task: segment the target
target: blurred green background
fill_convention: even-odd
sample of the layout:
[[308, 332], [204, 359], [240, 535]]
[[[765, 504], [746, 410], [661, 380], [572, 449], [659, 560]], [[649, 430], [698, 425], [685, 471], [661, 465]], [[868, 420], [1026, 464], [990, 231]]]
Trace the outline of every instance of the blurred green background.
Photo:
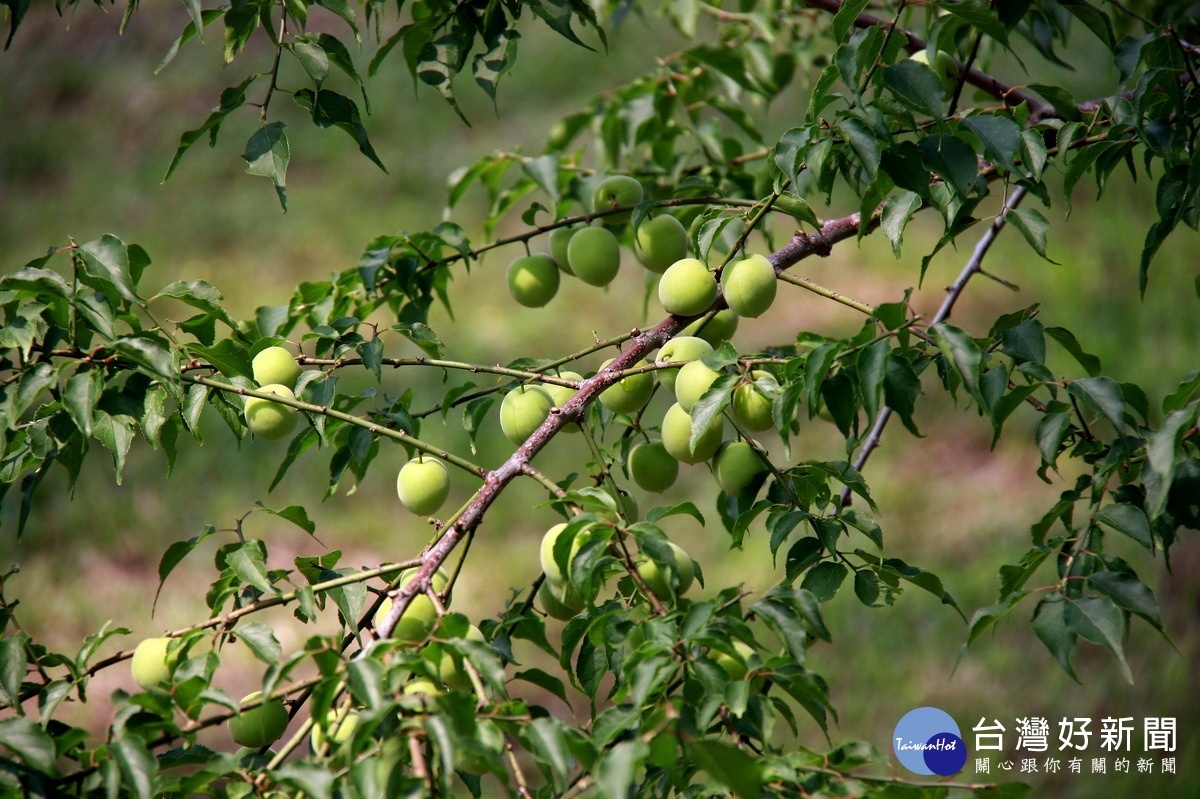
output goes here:
[[[273, 100], [272, 117], [287, 122], [293, 155], [288, 177], [289, 212], [282, 215], [269, 182], [245, 175], [239, 154], [258, 121], [252, 108], [230, 117], [214, 150], [198, 142], [167, 183], [161, 181], [183, 131], [200, 125], [223, 88], [269, 66], [269, 53], [257, 52], [222, 67], [219, 30], [191, 44], [157, 77], [152, 70], [188, 18], [182, 4], [147, 4], [118, 38], [119, 15], [83, 3], [72, 20], [35, 8], [0, 65], [0, 252], [7, 272], [72, 238], [83, 243], [108, 231], [145, 247], [155, 262], [142, 283], [149, 290], [179, 278], [203, 278], [221, 288], [235, 317], [285, 300], [293, 284], [352, 266], [372, 235], [425, 229], [441, 221], [449, 173], [495, 150], [538, 153], [551, 124], [595, 95], [654, 66], [656, 56], [682, 44], [660, 21], [632, 16], [612, 38], [610, 52], [590, 53], [531, 26], [514, 72], [501, 83], [498, 110], [466, 79], [459, 88], [468, 128], [442, 100], [388, 62], [369, 86], [373, 114], [364, 121], [388, 175], [367, 162], [343, 132], [316, 130], [283, 95]], [[136, 445], [121, 486], [97, 449], [69, 502], [60, 473], [46, 479], [24, 538], [17, 542], [12, 494], [0, 509], [0, 565], [21, 564], [6, 593], [21, 600], [17, 618], [40, 640], [69, 652], [108, 620], [135, 628], [119, 645], [200, 619], [216, 537], [170, 577], [153, 618], [149, 611], [162, 550], [211, 524], [227, 529], [259, 499], [272, 507], [304, 503], [325, 546], [346, 552], [341, 565], [367, 565], [414, 556], [429, 534], [395, 499], [393, 480], [405, 454], [386, 445], [367, 482], [323, 501], [328, 460], [310, 451], [276, 491], [266, 492], [283, 449], [257, 440], [237, 447], [225, 429], [213, 425], [202, 447], [187, 444], [169, 481], [163, 456]], [[1200, 674], [1200, 557], [1191, 531], [1172, 554], [1173, 571], [1131, 549], [1124, 553], [1159, 596], [1174, 648], [1143, 623], [1133, 623], [1127, 648], [1136, 682], [1128, 686], [1107, 654], [1083, 642], [1075, 657], [1082, 685], [1065, 675], [1025, 625], [1032, 604], [973, 647], [953, 671], [967, 627], [929, 595], [909, 592], [891, 609], [865, 609], [846, 591], [825, 608], [835, 644], [814, 646], [809, 666], [828, 679], [841, 721], [830, 729], [833, 742], [864, 738], [886, 753], [894, 722], [917, 705], [941, 706], [966, 727], [997, 718], [1011, 730], [1017, 716], [1094, 717], [1178, 716], [1177, 774], [1033, 777], [1040, 796], [1200, 796], [1200, 715], [1192, 688]], [[1137, 297], [1136, 269], [1144, 231], [1155, 218], [1149, 182], [1116, 178], [1099, 204], [1086, 183], [1077, 189], [1074, 214], [1050, 208], [1052, 265], [1036, 257], [1012, 230], [988, 259], [988, 270], [1020, 286], [1019, 293], [982, 278], [973, 283], [953, 320], [981, 332], [1001, 313], [1041, 303], [1043, 323], [1069, 327], [1104, 363], [1107, 374], [1144, 385], [1154, 407], [1197, 362], [1194, 233], [1178, 233], [1157, 257], [1146, 299]], [[936, 572], [968, 615], [996, 599], [997, 569], [1025, 552], [1029, 526], [1053, 503], [1072, 475], [1046, 486], [1034, 477], [1033, 414], [1016, 413], [999, 448], [989, 452], [990, 425], [972, 411], [958, 412], [929, 384], [930, 399], [916, 417], [925, 439], [891, 427], [865, 472], [881, 508], [888, 553]], [[607, 293], [572, 281], [546, 310], [519, 309], [505, 293], [502, 271], [516, 248], [498, 251], [452, 284], [456, 321], [440, 310], [431, 321], [453, 358], [479, 362], [559, 356], [660, 317], [627, 300], [645, 289], [633, 259]], [[465, 568], [454, 606], [476, 618], [488, 617], [537, 576], [536, 545], [553, 518], [533, 484], [517, 483], [490, 512]], [[709, 520], [708, 528], [677, 516], [670, 532], [702, 563], [709, 589], [741, 582], [761, 591], [781, 577], [759, 526], [741, 550], [730, 550], [715, 513], [716, 489], [705, 467], [686, 468], [676, 496], [695, 500]], [[937, 239], [933, 219], [910, 225], [905, 257], [897, 262], [883, 241], [848, 242], [827, 259], [801, 263], [798, 273], [866, 302], [894, 301], [917, 283], [920, 255]], [[773, 312], [740, 330], [736, 342], [744, 350], [791, 341], [801, 329], [841, 336], [862, 324], [854, 312], [786, 285]], [[283, 521], [259, 513], [247, 523], [247, 534], [266, 539], [274, 567], [323, 549]], [[778, 439], [764, 442], [781, 461], [843, 456], [836, 430], [814, 421], [785, 454]], [[967, 243], [936, 258], [913, 306], [930, 314], [969, 254]], [[583, 469], [589, 457], [578, 440], [559, 437], [536, 463], [554, 478]], [[383, 376], [391, 392], [412, 385], [422, 406], [440, 398], [440, 372], [409, 368]], [[775, 135], [792, 126], [807, 90], [802, 82], [762, 120]], [[463, 450], [464, 440], [454, 413], [446, 425], [431, 417], [422, 436]], [[1065, 80], [1084, 94], [1106, 74], [1102, 64], [1040, 78]], [[258, 668], [247, 659], [222, 678], [235, 696], [254, 688]], [[481, 241], [482, 196], [465, 201], [454, 217]], [[298, 646], [309, 633], [284, 612], [273, 619], [284, 648]], [[494, 429], [482, 442], [476, 461], [494, 467], [509, 453]], [[130, 682], [115, 668], [93, 682], [93, 699]], [[840, 216], [854, 209], [838, 197], [820, 216]], [[465, 501], [475, 486], [458, 478], [454, 498]], [[814, 728], [800, 736], [806, 745], [826, 745]], [[108, 717], [100, 702], [91, 721], [99, 729]], [[292, 70], [280, 85], [299, 88], [302, 78]], [[1055, 366], [1075, 377], [1075, 365], [1064, 359]], [[638, 494], [643, 511], [659, 498]], [[1009, 63], [1011, 81], [1027, 80]]]

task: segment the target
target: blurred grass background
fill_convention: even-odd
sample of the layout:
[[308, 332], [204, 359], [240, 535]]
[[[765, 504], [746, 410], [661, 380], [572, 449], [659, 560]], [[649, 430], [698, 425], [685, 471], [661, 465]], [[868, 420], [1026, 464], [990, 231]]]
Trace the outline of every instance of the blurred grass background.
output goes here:
[[[516, 70], [501, 83], [498, 116], [482, 93], [462, 80], [460, 99], [473, 127], [463, 125], [446, 104], [388, 62], [369, 88], [373, 114], [364, 121], [388, 174], [376, 170], [341, 131], [318, 131], [280, 95], [271, 110], [287, 123], [294, 153], [288, 177], [289, 213], [282, 215], [269, 182], [245, 175], [239, 155], [258, 118], [250, 108], [229, 119], [214, 150], [197, 142], [167, 184], [160, 182], [182, 133], [201, 124], [222, 89], [270, 63], [261, 51], [221, 68], [220, 31], [194, 41], [157, 77], [152, 70], [187, 19], [181, 5], [144, 6], [123, 38], [115, 35], [120, 16], [84, 4], [70, 23], [36, 8], [0, 64], [0, 252], [7, 272], [69, 239], [88, 241], [108, 231], [144, 246], [156, 262], [142, 283], [148, 290], [180, 278], [204, 278], [221, 288], [235, 317], [284, 300], [295, 281], [320, 279], [352, 264], [372, 235], [425, 229], [440, 221], [449, 172], [493, 150], [538, 152], [550, 125], [608, 87], [650, 69], [674, 36], [654, 20], [629, 19], [606, 54], [586, 52], [540, 30], [527, 32]], [[17, 617], [39, 640], [69, 652], [108, 620], [135, 628], [119, 645], [200, 619], [216, 537], [172, 574], [152, 618], [157, 559], [170, 543], [193, 536], [209, 523], [226, 529], [258, 499], [273, 507], [302, 503], [316, 522], [321, 543], [346, 552], [342, 565], [367, 565], [414, 556], [429, 532], [397, 505], [392, 480], [405, 454], [386, 444], [366, 483], [323, 502], [327, 460], [310, 451], [275, 492], [266, 493], [283, 449], [260, 441], [233, 447], [228, 431], [213, 425], [202, 448], [185, 443], [175, 475], [165, 482], [163, 456], [136, 445], [121, 486], [97, 447], [69, 503], [58, 472], [44, 483], [24, 539], [16, 541], [13, 494], [0, 509], [0, 565], [21, 564], [5, 592], [23, 601]], [[953, 671], [967, 627], [931, 596], [909, 590], [892, 609], [864, 609], [847, 590], [825, 608], [835, 644], [813, 647], [810, 666], [828, 679], [841, 721], [830, 729], [833, 742], [862, 737], [886, 752], [894, 722], [916, 705], [942, 706], [963, 725], [1035, 715], [1065, 717], [1144, 716], [1179, 716], [1178, 775], [1037, 778], [1038, 796], [1197, 796], [1200, 716], [1192, 688], [1200, 674], [1200, 561], [1191, 532], [1172, 554], [1173, 572], [1129, 547], [1123, 553], [1159, 595], [1174, 648], [1143, 623], [1133, 623], [1127, 648], [1136, 683], [1128, 686], [1107, 654], [1083, 642], [1075, 655], [1082, 685], [1065, 675], [1025, 625], [1032, 604], [973, 647]], [[1180, 232], [1158, 255], [1145, 301], [1137, 297], [1136, 269], [1144, 231], [1154, 219], [1151, 182], [1116, 178], [1099, 204], [1081, 184], [1069, 221], [1060, 207], [1050, 208], [1052, 265], [1040, 259], [1010, 230], [985, 265], [1021, 291], [977, 279], [954, 314], [956, 324], [981, 332], [1001, 313], [1039, 303], [1044, 324], [1068, 326], [1104, 363], [1107, 374], [1144, 385], [1154, 407], [1196, 363], [1195, 234]], [[1025, 552], [1029, 529], [1070, 482], [1039, 483], [1031, 413], [1018, 412], [998, 449], [989, 452], [990, 426], [972, 411], [957, 412], [929, 385], [932, 395], [916, 417], [925, 439], [892, 427], [865, 472], [881, 507], [888, 554], [937, 572], [968, 615], [996, 599], [997, 569]], [[546, 310], [520, 309], [506, 296], [501, 269], [516, 250], [498, 252], [452, 284], [456, 323], [439, 311], [432, 321], [452, 357], [479, 362], [558, 356], [659, 317], [624, 299], [643, 291], [641, 271], [631, 259], [607, 293], [572, 281]], [[465, 568], [454, 606], [475, 618], [493, 615], [510, 593], [536, 578], [536, 545], [552, 517], [532, 484], [518, 483], [492, 508]], [[879, 236], [800, 265], [798, 272], [865, 302], [895, 301], [917, 281], [920, 256], [940, 232], [931, 218], [910, 224], [905, 257], [897, 262]], [[670, 531], [702, 564], [710, 589], [741, 581], [763, 590], [779, 577], [760, 526], [741, 550], [731, 550], [716, 521], [714, 485], [705, 467], [686, 468], [676, 496], [694, 499], [710, 520], [708, 529], [677, 516]], [[735, 340], [743, 350], [791, 341], [801, 329], [841, 336], [862, 324], [854, 312], [785, 285], [771, 314], [744, 327]], [[266, 539], [274, 567], [323, 548], [283, 521], [259, 513], [247, 523], [247, 534]], [[967, 241], [936, 258], [913, 307], [930, 314], [970, 253]], [[563, 436], [538, 457], [538, 467], [555, 477], [583, 469], [588, 457], [577, 440]], [[842, 457], [840, 440], [816, 421], [794, 441], [790, 460]], [[389, 391], [412, 385], [425, 406], [439, 399], [441, 375], [428, 368], [384, 374]], [[768, 132], [790, 128], [806, 90], [799, 86], [763, 118]], [[465, 451], [456, 413], [446, 426], [432, 416], [422, 436]], [[237, 696], [256, 686], [258, 667], [244, 659], [220, 679]], [[1105, 75], [1102, 64], [1038, 78], [1065, 80], [1083, 95]], [[286, 649], [310, 635], [283, 611], [272, 620]], [[508, 446], [494, 429], [474, 460], [493, 467], [508, 454]], [[93, 698], [130, 683], [122, 668], [96, 678]], [[478, 237], [481, 200], [455, 217]], [[840, 216], [854, 207], [837, 197], [822, 216]], [[458, 478], [453, 498], [465, 501], [475, 486]], [[1079, 372], [1066, 358], [1052, 364], [1069, 377]], [[102, 701], [92, 708], [97, 728], [107, 719]], [[823, 747], [821, 735], [809, 729], [800, 740]], [[286, 72], [281, 85], [300, 87], [300, 75]], [[766, 441], [773, 454], [785, 459], [779, 440]], [[659, 500], [638, 494], [643, 511]]]

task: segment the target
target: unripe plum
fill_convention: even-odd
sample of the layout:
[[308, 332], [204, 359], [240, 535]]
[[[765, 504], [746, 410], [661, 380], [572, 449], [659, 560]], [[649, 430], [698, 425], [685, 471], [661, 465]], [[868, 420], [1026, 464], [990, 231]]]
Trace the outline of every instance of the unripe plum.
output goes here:
[[[616, 174], [604, 178], [597, 186], [593, 195], [593, 208], [596, 212], [607, 210], [615, 206], [633, 206], [642, 202], [644, 198], [644, 188], [638, 180], [628, 175]], [[616, 225], [629, 221], [632, 211], [628, 210], [608, 215], [601, 218], [605, 224]]]
[[722, 272], [721, 285], [724, 298], [732, 311], [742, 317], [758, 317], [769, 309], [776, 297], [777, 281], [775, 270], [763, 255], [755, 254], [748, 258], [729, 264]]
[[736, 331], [738, 326], [739, 317], [730, 309], [722, 309], [706, 322], [703, 318], [694, 321], [682, 329], [679, 335], [699, 337], [707, 342], [715, 349], [724, 341], [731, 339]]
[[635, 445], [628, 455], [628, 467], [633, 480], [644, 490], [660, 493], [671, 487], [677, 479], [680, 464], [666, 449], [660, 440]]
[[501, 402], [500, 415], [501, 428], [506, 438], [515, 445], [520, 446], [547, 419], [554, 402], [548, 393], [536, 386], [521, 386], [509, 392]]
[[[297, 416], [291, 407], [263, 398], [251, 397], [246, 400], [244, 412], [247, 424], [252, 433], [258, 437], [268, 441], [280, 440], [290, 434], [297, 424]], [[296, 399], [292, 389], [282, 384], [268, 384], [261, 387], [260, 391], [274, 394], [287, 399]]]
[[716, 456], [714, 463], [714, 474], [721, 489], [728, 494], [737, 495], [757, 477], [767, 470], [767, 466], [750, 445], [743, 441], [731, 441], [723, 446]]
[[[710, 343], [699, 337], [679, 335], [669, 340], [659, 351], [655, 360], [663, 362], [693, 361], [713, 352], [713, 347]], [[675, 384], [680, 366], [668, 369], [661, 369], [656, 372], [660, 383], [672, 393], [675, 389]]]
[[703, 263], [693, 258], [684, 258], [670, 265], [663, 274], [658, 287], [658, 297], [664, 309], [671, 314], [681, 316], [693, 316], [701, 313], [708, 309], [716, 298], [717, 290], [716, 279]]
[[[267, 700], [258, 706], [243, 711], [229, 720], [228, 726], [232, 739], [240, 745], [257, 749], [272, 743], [282, 736], [289, 722], [289, 716], [283, 701], [277, 698]], [[243, 698], [240, 704], [245, 704], [259, 699], [261, 692], [254, 692]]]
[[255, 381], [261, 386], [265, 386], [269, 384], [282, 384], [290, 389], [294, 387], [301, 373], [301, 369], [294, 357], [288, 350], [279, 346], [271, 346], [262, 350], [255, 355], [252, 361], [252, 370]]
[[664, 214], [642, 222], [635, 235], [635, 255], [645, 268], [660, 274], [671, 265], [687, 256], [688, 242], [687, 232], [683, 225], [676, 217], [669, 214]]
[[763, 370], [755, 370], [750, 374], [755, 382], [742, 384], [735, 388], [731, 401], [731, 410], [736, 420], [748, 430], [756, 432], [764, 431], [774, 427], [773, 412], [774, 400], [762, 392], [756, 384], [760, 380], [774, 383], [774, 376]]
[[398, 496], [405, 508], [416, 515], [427, 516], [434, 514], [440, 509], [448, 496], [450, 488], [450, 480], [447, 468], [440, 459], [429, 455], [421, 454], [406, 463], [400, 470], [397, 477], [396, 487]]
[[690, 445], [692, 429], [692, 417], [676, 403], [666, 411], [662, 424], [662, 442], [668, 453], [679, 461], [690, 464], [700, 463], [713, 457], [721, 443], [723, 432], [723, 425], [719, 418], [701, 434], [694, 449]]
[[519, 304], [528, 307], [543, 307], [557, 294], [560, 282], [560, 271], [554, 259], [549, 255], [539, 253], [517, 257], [510, 264], [507, 271], [507, 283], [510, 293]]
[[595, 286], [605, 286], [615, 278], [620, 266], [620, 245], [615, 235], [603, 226], [589, 226], [578, 231], [571, 238], [567, 246], [567, 261], [572, 272], [586, 283]]
[[[668, 574], [663, 571], [655, 561], [640, 555], [636, 569], [638, 574], [656, 596], [664, 599], [670, 597]], [[695, 565], [692, 559], [685, 550], [672, 542], [667, 542], [674, 555], [674, 566], [678, 579], [678, 587], [676, 591], [676, 596], [682, 596], [690, 587], [694, 581]]]
[[135, 649], [131, 662], [131, 671], [134, 679], [144, 690], [159, 685], [168, 680], [178, 655], [168, 655], [168, 648], [172, 639], [165, 637], [146, 639], [140, 642]]
[[[599, 399], [604, 406], [615, 413], [634, 413], [645, 405], [649, 400], [654, 388], [654, 378], [652, 373], [648, 371], [626, 376], [610, 386], [600, 394]], [[602, 364], [602, 369], [608, 366], [613, 360], [609, 359]]]

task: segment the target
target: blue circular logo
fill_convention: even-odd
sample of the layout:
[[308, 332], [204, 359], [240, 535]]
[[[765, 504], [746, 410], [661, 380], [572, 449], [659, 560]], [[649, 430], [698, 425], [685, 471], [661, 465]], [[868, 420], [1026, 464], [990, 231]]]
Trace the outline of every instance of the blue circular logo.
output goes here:
[[937, 708], [923, 707], [912, 710], [904, 715], [898, 723], [893, 734], [893, 749], [899, 761], [906, 769], [917, 774], [947, 776], [955, 774], [963, 769], [967, 758], [966, 747], [957, 724], [949, 714]]

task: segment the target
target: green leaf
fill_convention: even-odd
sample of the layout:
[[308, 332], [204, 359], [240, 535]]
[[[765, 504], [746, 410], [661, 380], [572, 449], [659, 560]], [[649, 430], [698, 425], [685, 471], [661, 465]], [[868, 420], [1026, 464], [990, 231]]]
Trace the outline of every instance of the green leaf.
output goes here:
[[866, 8], [869, 4], [869, 0], [849, 0], [841, 3], [833, 20], [834, 41], [840, 43], [845, 41], [850, 30], [854, 29], [854, 24], [858, 17]]
[[287, 209], [286, 192], [286, 173], [290, 157], [290, 147], [283, 122], [274, 122], [261, 127], [251, 136], [241, 157], [247, 164], [247, 174], [265, 177], [271, 180], [284, 213]]
[[1125, 405], [1119, 383], [1110, 377], [1103, 376], [1078, 379], [1069, 383], [1068, 392], [1072, 395], [1084, 400], [1087, 404], [1105, 416], [1112, 424], [1119, 436], [1124, 434], [1124, 413]]
[[967, 331], [944, 322], [931, 326], [930, 330], [952, 369], [961, 379], [968, 392], [979, 404], [982, 409], [988, 407], [980, 391], [980, 384], [982, 365], [982, 353], [974, 340]]
[[13, 273], [0, 277], [0, 290], [25, 293], [29, 296], [46, 297], [70, 299], [73, 292], [65, 280], [57, 273], [51, 270], [33, 267], [25, 267]]
[[1134, 613], [1143, 618], [1158, 630], [1165, 633], [1162, 624], [1160, 608], [1152, 590], [1134, 574], [1130, 572], [1102, 571], [1089, 576], [1088, 583], [1093, 589], [1108, 596], [1123, 610]]
[[274, 592], [267, 575], [265, 546], [259, 540], [248, 540], [241, 543], [231, 544], [221, 547], [217, 555], [217, 566], [222, 569], [228, 568], [243, 582], [256, 588], [266, 595]]
[[1070, 661], [1070, 656], [1076, 641], [1076, 633], [1069, 628], [1067, 619], [1069, 603], [1058, 593], [1040, 600], [1035, 610], [1031, 625], [1035, 633], [1059, 662], [1062, 667], [1071, 678], [1079, 682]]
[[158, 770], [157, 761], [140, 738], [132, 737], [124, 737], [110, 744], [109, 749], [119, 768], [123, 787], [138, 799], [152, 799], [154, 778]]
[[306, 531], [310, 534], [315, 533], [315, 523], [311, 521], [305, 508], [299, 505], [290, 505], [278, 510], [265, 507], [260, 501], [255, 505], [270, 514], [286, 520]]
[[476, 82], [495, 103], [498, 84], [502, 76], [510, 72], [516, 62], [520, 35], [516, 29], [509, 29], [499, 33], [491, 40], [487, 42], [487, 50], [476, 55], [472, 63], [472, 70]]
[[19, 632], [0, 639], [0, 699], [0, 703], [7, 706], [20, 713], [19, 701], [21, 684], [26, 674], [26, 647], [30, 641], [28, 634]]
[[1016, 166], [1015, 159], [1018, 155], [1021, 144], [1021, 128], [1008, 117], [997, 115], [981, 115], [967, 118], [961, 123], [980, 141], [984, 148], [984, 155], [989, 159], [998, 163], [1011, 173], [1020, 175], [1024, 172]]
[[825, 561], [817, 564], [805, 574], [801, 587], [811, 592], [819, 602], [826, 602], [833, 598], [848, 574], [849, 570], [844, 564], [834, 561]]
[[157, 601], [163, 585], [168, 576], [181, 561], [201, 542], [214, 533], [216, 529], [209, 527], [202, 533], [187, 540], [171, 544], [161, 558], [158, 567], [159, 583], [152, 608], [156, 607]]
[[953, 136], [934, 135], [922, 139], [918, 146], [925, 166], [931, 171], [941, 176], [960, 198], [966, 198], [974, 188], [979, 175], [979, 165], [974, 150], [965, 142]]
[[904, 59], [886, 68], [883, 73], [884, 84], [896, 97], [922, 115], [940, 119], [945, 116], [946, 92], [940, 77], [927, 65], [911, 59]]
[[107, 294], [110, 287], [125, 300], [137, 304], [142, 303], [135, 290], [135, 282], [132, 274], [129, 253], [124, 241], [107, 233], [99, 239], [79, 246], [77, 251], [86, 274], [95, 280]]
[[1193, 399], [1200, 387], [1200, 369], [1195, 369], [1187, 375], [1176, 390], [1163, 399], [1162, 409], [1165, 415], [1182, 408]]
[[647, 522], [654, 523], [664, 518], [675, 515], [687, 515], [692, 517], [699, 521], [702, 526], [705, 525], [704, 517], [693, 502], [687, 501], [671, 506], [658, 506], [648, 511], [645, 517]]
[[533, 755], [542, 763], [549, 767], [552, 785], [559, 792], [563, 791], [569, 783], [572, 759], [567, 738], [561, 722], [551, 717], [542, 717], [535, 720], [521, 728], [521, 734]]
[[1113, 654], [1127, 681], [1132, 684], [1133, 678], [1124, 653], [1124, 642], [1127, 631], [1126, 617], [1110, 598], [1083, 597], [1069, 602], [1066, 617], [1067, 626], [1073, 632], [1093, 643], [1103, 646]]
[[1200, 409], [1200, 405], [1192, 404], [1181, 410], [1170, 413], [1164, 420], [1161, 427], [1149, 437], [1146, 447], [1149, 466], [1155, 480], [1145, 480], [1148, 488], [1147, 507], [1148, 516], [1153, 520], [1160, 516], [1165, 508], [1178, 463], [1180, 445], [1187, 432], [1194, 424]]
[[231, 378], [238, 377], [253, 378], [252, 359], [245, 345], [232, 339], [222, 339], [211, 347], [194, 344], [187, 345], [187, 350], [199, 356], [220, 371], [222, 375]]
[[174, 298], [192, 307], [199, 309], [221, 321], [235, 332], [238, 328], [237, 323], [220, 304], [224, 298], [220, 291], [205, 280], [199, 279], [190, 281], [175, 281], [162, 288], [150, 301], [162, 297]]
[[314, 124], [324, 128], [337, 127], [343, 130], [355, 140], [361, 153], [387, 174], [387, 168], [382, 164], [370, 142], [366, 129], [362, 124], [358, 109], [354, 101], [340, 94], [326, 90], [315, 93], [309, 89], [303, 89], [295, 92], [294, 99], [298, 105], [310, 112]]
[[94, 420], [94, 412], [104, 387], [104, 378], [99, 370], [91, 369], [82, 369], [74, 373], [67, 382], [63, 395], [64, 406], [78, 428], [85, 438], [91, 437]]
[[132, 418], [125, 416], [112, 416], [103, 411], [96, 411], [93, 435], [109, 452], [112, 457], [118, 485], [122, 482], [123, 469], [129, 449], [135, 436]]
[[874, 180], [879, 168], [881, 157], [879, 146], [876, 136], [865, 124], [855, 118], [845, 118], [838, 123], [837, 128], [848, 141], [871, 180]]
[[261, 75], [256, 73], [251, 75], [240, 84], [226, 89], [221, 93], [219, 104], [199, 128], [185, 132], [180, 139], [180, 143], [163, 178], [164, 183], [172, 175], [185, 152], [207, 132], [210, 136], [210, 141], [215, 142], [220, 126], [228, 115], [246, 103], [246, 88]]
[[1025, 239], [1038, 255], [1049, 262], [1055, 264], [1059, 263], [1048, 257], [1046, 250], [1047, 233], [1051, 224], [1040, 211], [1030, 208], [1009, 208], [1005, 214], [1005, 219], [1020, 231]]
[[649, 747], [639, 739], [619, 743], [607, 752], [596, 768], [596, 786], [600, 795], [606, 799], [626, 799], [638, 769], [649, 754]]
[[225, 9], [215, 9], [201, 10], [199, 6], [201, 0], [184, 0], [192, 17], [192, 21], [185, 26], [180, 36], [173, 42], [164, 56], [155, 68], [153, 74], [158, 75], [176, 56], [180, 48], [194, 36], [198, 36], [203, 42], [202, 30], [217, 19], [224, 16]]
[[900, 257], [903, 233], [905, 228], [912, 216], [922, 206], [922, 198], [913, 191], [904, 191], [890, 197], [885, 201], [881, 218], [881, 226], [885, 234], [892, 245], [893, 252], [896, 258]]
[[0, 721], [0, 744], [8, 748], [30, 769], [38, 773], [53, 777], [59, 774], [54, 743], [50, 736], [39, 726], [23, 717], [12, 717]]
[[273, 780], [281, 786], [291, 787], [302, 791], [311, 799], [332, 799], [333, 793], [334, 774], [324, 766], [316, 763], [300, 760], [288, 762], [271, 773]]
[[731, 744], [712, 739], [696, 739], [687, 742], [686, 747], [689, 752], [691, 761], [705, 770], [716, 780], [725, 785], [740, 799], [759, 799], [762, 793], [762, 771], [755, 759], [739, 748]]
[[393, 325], [391, 329], [400, 333], [415, 344], [428, 355], [435, 358], [443, 358], [443, 345], [440, 339], [430, 327], [423, 323], [404, 323]]
[[236, 631], [241, 641], [246, 644], [254, 655], [268, 665], [277, 664], [283, 648], [271, 628], [261, 622], [251, 622], [237, 626]]
[[147, 334], [140, 336], [131, 336], [118, 339], [110, 345], [114, 353], [135, 363], [153, 376], [164, 378], [170, 383], [179, 383], [179, 373], [172, 353], [161, 338]]
[[1140, 508], [1133, 505], [1122, 503], [1113, 503], [1102, 508], [1096, 516], [1097, 521], [1131, 538], [1149, 550], [1153, 547], [1153, 541], [1148, 520], [1144, 511]]

